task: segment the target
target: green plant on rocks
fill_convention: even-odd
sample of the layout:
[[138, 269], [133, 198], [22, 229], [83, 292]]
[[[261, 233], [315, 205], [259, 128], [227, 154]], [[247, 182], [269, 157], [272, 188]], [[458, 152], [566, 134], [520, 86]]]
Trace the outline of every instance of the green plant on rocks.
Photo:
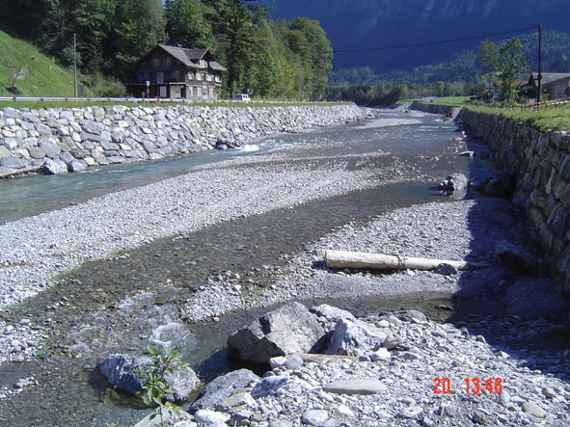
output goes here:
[[146, 406], [155, 408], [155, 411], [151, 418], [160, 417], [160, 425], [164, 426], [164, 416], [173, 417], [183, 412], [182, 408], [175, 404], [166, 400], [168, 396], [173, 394], [172, 387], [164, 380], [165, 376], [186, 365], [182, 360], [180, 354], [174, 349], [158, 349], [150, 345], [145, 352], [153, 359], [150, 367], [139, 373], [144, 380], [143, 389], [140, 396]]

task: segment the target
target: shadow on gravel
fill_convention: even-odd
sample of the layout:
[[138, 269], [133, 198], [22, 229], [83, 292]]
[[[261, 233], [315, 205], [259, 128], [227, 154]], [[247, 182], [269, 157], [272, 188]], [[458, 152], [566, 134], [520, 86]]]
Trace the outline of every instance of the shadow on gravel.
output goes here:
[[[459, 277], [459, 290], [453, 299], [454, 311], [449, 321], [459, 327], [465, 327], [473, 335], [480, 335], [497, 351], [505, 351], [521, 365], [553, 375], [566, 382], [570, 382], [570, 372], [567, 355], [570, 348], [570, 326], [569, 322], [570, 302], [555, 292], [555, 283], [540, 273], [534, 276], [522, 275], [497, 264], [494, 254], [497, 243], [505, 240], [527, 249], [534, 256], [540, 259], [540, 252], [533, 243], [522, 211], [506, 199], [474, 196], [476, 203], [468, 213], [468, 225], [472, 237], [469, 254], [465, 259], [476, 262], [491, 262], [492, 268], [479, 271], [461, 273]], [[489, 149], [477, 139], [468, 139], [468, 149], [475, 152], [475, 158], [471, 160], [469, 168], [470, 179], [479, 182], [485, 181], [492, 172], [490, 161], [486, 160]]]

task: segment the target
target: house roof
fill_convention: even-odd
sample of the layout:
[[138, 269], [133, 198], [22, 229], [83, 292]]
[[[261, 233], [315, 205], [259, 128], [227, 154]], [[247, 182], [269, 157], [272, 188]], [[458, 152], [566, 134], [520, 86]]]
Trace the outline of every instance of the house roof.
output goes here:
[[[543, 73], [542, 76], [543, 76], [542, 83], [544, 84], [548, 84], [561, 80], [566, 79], [570, 79], [570, 73]], [[538, 73], [532, 73], [532, 76], [534, 80], [538, 80]]]
[[161, 48], [171, 55], [188, 67], [197, 68], [199, 65], [195, 62], [202, 59], [206, 54], [209, 50], [208, 49], [190, 48], [185, 48], [174, 46], [159, 44], [160, 49]]
[[223, 66], [217, 62], [216, 61], [212, 61], [208, 63], [213, 70], [220, 71], [227, 71], [227, 69]]

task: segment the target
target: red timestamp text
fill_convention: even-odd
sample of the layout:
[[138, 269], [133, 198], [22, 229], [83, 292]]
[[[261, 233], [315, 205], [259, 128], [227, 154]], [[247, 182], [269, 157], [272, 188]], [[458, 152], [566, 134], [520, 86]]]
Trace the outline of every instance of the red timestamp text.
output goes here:
[[[484, 394], [501, 395], [503, 391], [503, 379], [500, 377], [489, 378], [473, 377], [465, 377], [461, 386], [463, 391], [468, 395], [478, 396]], [[438, 395], [449, 395], [455, 393], [455, 386], [451, 378], [447, 377], [435, 377], [433, 380], [433, 394]]]

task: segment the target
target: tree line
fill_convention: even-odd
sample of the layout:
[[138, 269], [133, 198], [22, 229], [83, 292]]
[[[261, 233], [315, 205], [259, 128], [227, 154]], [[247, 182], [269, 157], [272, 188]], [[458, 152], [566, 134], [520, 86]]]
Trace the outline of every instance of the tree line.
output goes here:
[[114, 78], [124, 83], [129, 81], [138, 61], [159, 43], [178, 44], [188, 47], [211, 48], [220, 63], [228, 67], [224, 90], [227, 97], [237, 92], [249, 92], [255, 97], [278, 98], [323, 99], [332, 67], [333, 51], [325, 32], [318, 21], [302, 18], [286, 21], [275, 21], [269, 18], [267, 8], [262, 4], [250, 1], [230, 0], [109, 0], [17, 0], [4, 7], [0, 13], [0, 27], [15, 35], [28, 39], [66, 66], [73, 64], [73, 35], [77, 37], [78, 63], [86, 81], [95, 82], [105, 76]]
[[[537, 70], [537, 38], [535, 33], [500, 42], [484, 41], [480, 44], [479, 48], [460, 52], [455, 55], [447, 62], [425, 65], [406, 70], [378, 73], [372, 67], [364, 67], [336, 70], [332, 72], [330, 80], [331, 92], [336, 99], [339, 93], [344, 93], [347, 99], [359, 99], [378, 100], [378, 92], [386, 92], [386, 88], [399, 86], [407, 97], [474, 95], [509, 103], [524, 96], [533, 96], [532, 92], [519, 92], [520, 81], [528, 78], [530, 70]], [[570, 72], [570, 33], [547, 31], [544, 37], [544, 64], [545, 72]]]

